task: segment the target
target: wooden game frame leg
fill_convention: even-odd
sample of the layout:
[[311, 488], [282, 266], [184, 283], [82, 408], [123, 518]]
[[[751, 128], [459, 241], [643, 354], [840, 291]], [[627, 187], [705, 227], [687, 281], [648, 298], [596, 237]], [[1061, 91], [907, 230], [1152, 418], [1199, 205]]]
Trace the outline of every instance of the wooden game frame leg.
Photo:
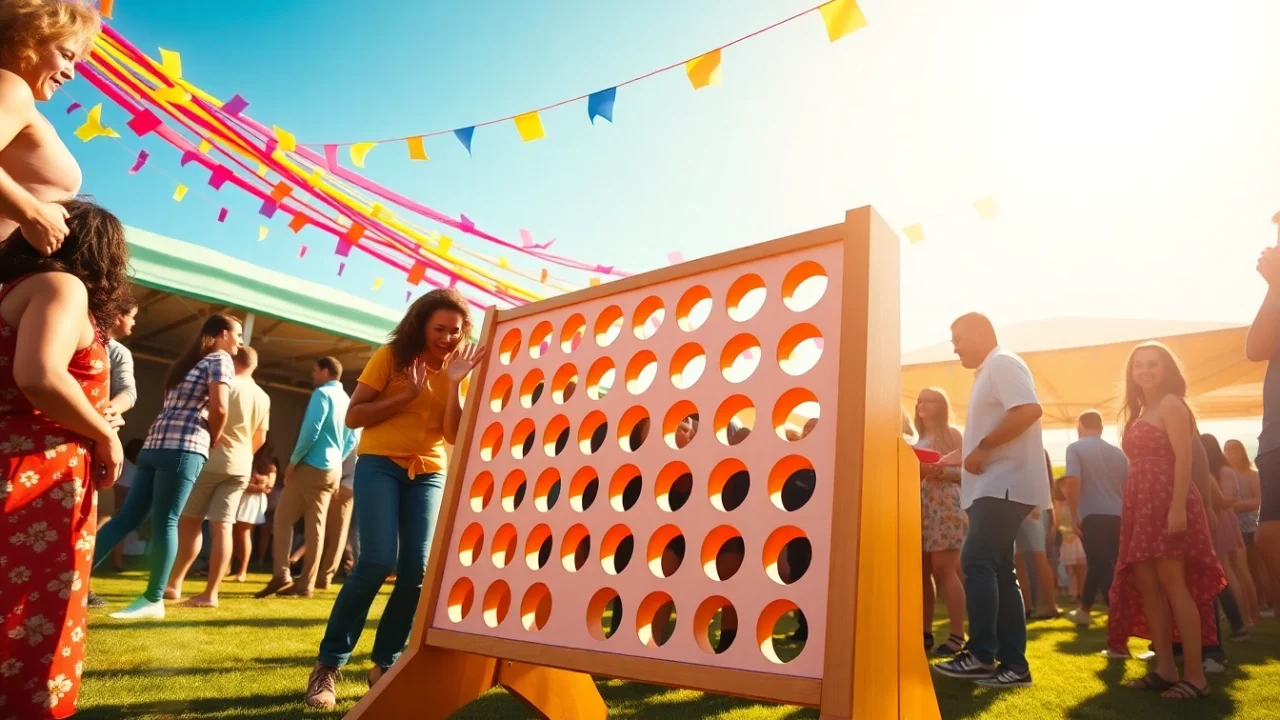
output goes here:
[[430, 646], [420, 646], [400, 659], [380, 682], [353, 709], [347, 717], [374, 720], [413, 717], [428, 720], [445, 720], [455, 712], [495, 686], [499, 684], [520, 699], [540, 718], [547, 720], [603, 720], [607, 715], [607, 708], [592, 678], [587, 674], [510, 661]]

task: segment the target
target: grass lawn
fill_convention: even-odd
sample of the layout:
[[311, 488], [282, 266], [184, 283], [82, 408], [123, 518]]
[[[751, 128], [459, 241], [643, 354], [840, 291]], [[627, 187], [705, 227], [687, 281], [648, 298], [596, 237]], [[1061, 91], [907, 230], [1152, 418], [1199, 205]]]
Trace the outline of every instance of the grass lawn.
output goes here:
[[[94, 589], [109, 601], [111, 607], [91, 611], [87, 666], [80, 703], [82, 719], [174, 720], [178, 719], [338, 717], [307, 710], [300, 700], [335, 592], [320, 593], [315, 600], [255, 600], [250, 595], [267, 581], [266, 575], [253, 575], [245, 585], [230, 583], [217, 611], [171, 608], [165, 621], [121, 622], [106, 617], [142, 592], [146, 580], [142, 570], [94, 578]], [[1202, 703], [1179, 703], [1116, 687], [1122, 679], [1140, 677], [1146, 663], [1108, 661], [1096, 654], [1105, 647], [1102, 625], [1080, 633], [1064, 619], [1032, 623], [1028, 652], [1037, 685], [1027, 690], [991, 691], [934, 675], [943, 717], [1024, 720], [1043, 718], [1177, 720], [1183, 718], [1280, 718], [1280, 622], [1268, 619], [1248, 642], [1228, 644], [1231, 667], [1225, 675], [1211, 676], [1214, 697]], [[699, 693], [603, 679], [598, 683], [613, 717], [645, 719], [714, 718], [744, 720], [817, 718], [817, 711], [756, 703]], [[348, 674], [339, 686], [340, 712], [349, 711], [363, 691], [374, 628], [386, 596], [376, 603]], [[530, 717], [522, 704], [496, 689], [458, 713], [457, 718], [500, 720]], [[198, 593], [203, 581], [191, 580], [186, 585], [187, 594]], [[938, 638], [947, 636], [944, 626], [937, 626]], [[1131, 647], [1137, 651], [1145, 648], [1136, 641]]]

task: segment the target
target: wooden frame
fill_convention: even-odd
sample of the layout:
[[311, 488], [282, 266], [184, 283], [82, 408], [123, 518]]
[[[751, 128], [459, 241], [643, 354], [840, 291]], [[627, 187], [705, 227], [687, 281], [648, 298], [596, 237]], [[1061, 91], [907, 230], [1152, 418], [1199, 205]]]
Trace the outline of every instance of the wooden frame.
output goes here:
[[490, 362], [477, 367], [463, 411], [457, 451], [451, 454], [446, 488], [410, 643], [405, 655], [352, 712], [349, 718], [445, 717], [494, 685], [504, 685], [542, 717], [603, 718], [607, 711], [587, 673], [769, 701], [821, 707], [823, 718], [886, 717], [939, 718], [918, 631], [907, 632], [922, 614], [918, 589], [920, 568], [918, 465], [900, 437], [898, 239], [870, 206], [850, 211], [842, 223], [619, 280], [510, 310], [487, 310], [480, 342], [493, 349], [499, 323], [773, 256], [839, 242], [843, 249], [837, 425], [844, 432], [836, 446], [835, 467], [857, 469], [836, 477], [833, 488], [824, 660], [821, 679], [704, 666], [484, 636], [437, 627], [435, 619], [444, 580], [444, 563], [454, 532], [476, 425]]

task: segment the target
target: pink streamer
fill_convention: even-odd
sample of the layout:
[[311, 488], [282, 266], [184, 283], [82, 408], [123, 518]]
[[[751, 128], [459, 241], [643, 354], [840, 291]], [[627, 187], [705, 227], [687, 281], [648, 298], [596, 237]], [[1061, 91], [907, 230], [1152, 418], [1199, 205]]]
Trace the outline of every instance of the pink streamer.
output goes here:
[[134, 163], [129, 170], [129, 174], [137, 174], [145, 165], [149, 158], [149, 154], [147, 150], [143, 149], [140, 150]]

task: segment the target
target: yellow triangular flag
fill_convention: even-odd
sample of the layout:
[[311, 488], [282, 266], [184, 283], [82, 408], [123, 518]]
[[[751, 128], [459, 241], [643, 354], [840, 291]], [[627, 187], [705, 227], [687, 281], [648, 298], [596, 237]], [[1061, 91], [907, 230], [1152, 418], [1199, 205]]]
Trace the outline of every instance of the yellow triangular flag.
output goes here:
[[160, 48], [161, 64], [162, 71], [171, 79], [180, 79], [182, 75], [182, 65], [180, 53]]
[[589, 287], [595, 287], [600, 285], [601, 280], [597, 277], [590, 277], [589, 280]]
[[273, 126], [273, 130], [277, 141], [279, 150], [285, 152], [292, 152], [296, 150], [296, 139], [294, 135], [283, 129], [278, 126]]
[[188, 191], [188, 189], [185, 185], [179, 184], [175, 190], [173, 197], [173, 200], [181, 203]]
[[85, 123], [76, 130], [74, 134], [83, 142], [87, 142], [98, 137], [120, 138], [119, 134], [110, 128], [103, 125], [101, 121], [102, 106], [100, 102], [88, 111]]
[[377, 144], [373, 142], [363, 142], [351, 145], [349, 149], [350, 156], [353, 163], [356, 167], [365, 168], [365, 160], [368, 154]]
[[406, 140], [409, 156], [411, 160], [420, 161], [427, 161], [429, 158], [426, 152], [423, 137], [411, 137]]
[[167, 87], [156, 91], [155, 94], [156, 99], [164, 101], [173, 104], [184, 102], [190, 100], [190, 94], [180, 87]]
[[499, 262], [499, 267], [503, 269], [510, 269], [510, 264], [508, 260], [505, 256], [501, 256], [498, 258]]
[[447, 236], [441, 236], [438, 243], [439, 254], [444, 255], [448, 253], [451, 247], [453, 240]]
[[535, 111], [516, 116], [514, 120], [516, 127], [523, 141], [528, 142], [534, 141], [545, 137], [545, 133], [538, 112]]
[[721, 85], [720, 63], [721, 59], [721, 50], [717, 49], [686, 62], [686, 73], [694, 89], [698, 90], [709, 85]]
[[269, 232], [269, 228], [260, 224], [258, 234], [258, 240], [259, 242], [263, 241], [267, 237]]
[[380, 277], [375, 277], [372, 287], [372, 290], [377, 291], [382, 287], [383, 283], [383, 279]]
[[833, 42], [867, 25], [866, 19], [855, 0], [832, 0], [819, 8], [824, 20], [830, 42]]
[[206, 139], [202, 139], [199, 145], [199, 152], [203, 154], [207, 154], [212, 150], [212, 145], [210, 141]]
[[925, 238], [924, 232], [921, 224], [917, 223], [904, 228], [904, 233], [909, 242], [913, 244], [923, 241]]
[[988, 221], [996, 218], [1000, 216], [1000, 210], [993, 196], [988, 196], [974, 202], [973, 206], [978, 213], [981, 220]]

